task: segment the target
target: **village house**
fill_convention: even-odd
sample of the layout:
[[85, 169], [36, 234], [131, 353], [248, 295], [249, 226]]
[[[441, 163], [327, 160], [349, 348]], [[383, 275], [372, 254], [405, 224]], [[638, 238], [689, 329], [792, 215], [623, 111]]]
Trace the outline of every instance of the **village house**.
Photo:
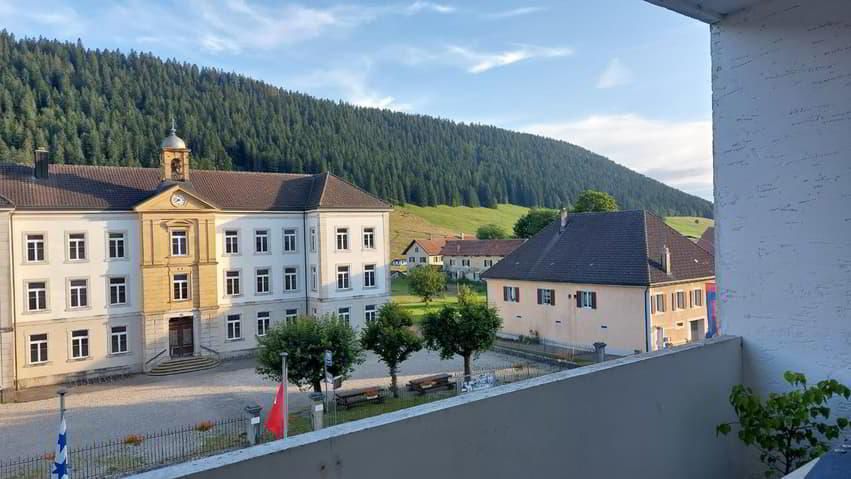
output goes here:
[[497, 239], [477, 240], [453, 240], [447, 241], [441, 250], [441, 255], [443, 259], [443, 269], [449, 279], [479, 281], [482, 274], [509, 254], [526, 241], [522, 239]]
[[407, 260], [407, 265], [409, 269], [421, 266], [443, 266], [443, 259], [441, 253], [442, 249], [446, 242], [453, 238], [441, 237], [436, 238], [430, 237], [427, 239], [415, 239], [410, 242], [407, 247], [403, 250], [402, 254]]

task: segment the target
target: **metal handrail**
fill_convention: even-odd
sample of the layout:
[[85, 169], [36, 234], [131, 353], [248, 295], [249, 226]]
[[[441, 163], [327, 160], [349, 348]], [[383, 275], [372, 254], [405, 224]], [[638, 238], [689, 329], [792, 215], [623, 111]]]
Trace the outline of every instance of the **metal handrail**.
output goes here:
[[163, 354], [167, 352], [168, 350], [169, 349], [164, 349], [147, 361], [146, 360], [145, 365], [147, 365], [158, 358]]

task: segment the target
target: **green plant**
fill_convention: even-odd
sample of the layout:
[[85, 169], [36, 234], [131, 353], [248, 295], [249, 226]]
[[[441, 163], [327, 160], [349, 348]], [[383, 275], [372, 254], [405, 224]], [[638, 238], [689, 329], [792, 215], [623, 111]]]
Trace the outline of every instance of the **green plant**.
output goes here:
[[142, 444], [144, 440], [144, 436], [134, 434], [130, 434], [123, 439], [123, 443], [127, 445], [137, 446]]
[[573, 211], [577, 213], [586, 212], [605, 212], [618, 211], [619, 207], [615, 199], [607, 193], [593, 190], [585, 190], [580, 195], [577, 200]]
[[423, 266], [414, 269], [408, 274], [409, 287], [410, 291], [422, 298], [423, 302], [427, 304], [444, 291], [446, 287], [446, 278], [445, 274], [436, 268], [431, 266]]
[[363, 348], [375, 352], [388, 367], [391, 378], [391, 388], [394, 397], [398, 398], [397, 376], [399, 365], [410, 357], [413, 353], [422, 349], [422, 339], [412, 330], [413, 318], [409, 311], [394, 302], [390, 302], [383, 305], [380, 309], [376, 319], [366, 324], [361, 336], [361, 343]]
[[529, 238], [533, 236], [546, 226], [559, 217], [559, 211], [551, 209], [533, 209], [518, 219], [513, 228], [514, 236], [518, 238]]
[[508, 233], [500, 226], [495, 224], [486, 224], [481, 226], [477, 230], [476, 235], [477, 239], [483, 240], [490, 239], [505, 239], [508, 237]]
[[770, 393], [765, 403], [751, 390], [741, 385], [734, 386], [729, 398], [738, 417], [738, 422], [724, 423], [717, 426], [716, 433], [726, 435], [731, 431], [734, 424], [739, 426], [738, 436], [747, 446], [754, 446], [760, 451], [760, 459], [768, 468], [765, 473], [765, 477], [772, 477], [778, 473], [785, 475], [826, 452], [829, 446], [826, 440], [836, 439], [849, 424], [848, 418], [838, 417], [833, 424], [828, 422], [831, 411], [827, 404], [835, 395], [848, 400], [851, 395], [849, 388], [835, 380], [825, 380], [809, 387], [804, 374], [786, 371], [783, 378], [794, 388], [786, 393]]
[[202, 421], [195, 426], [195, 430], [201, 432], [205, 432], [210, 430], [214, 427], [214, 423], [210, 421]]

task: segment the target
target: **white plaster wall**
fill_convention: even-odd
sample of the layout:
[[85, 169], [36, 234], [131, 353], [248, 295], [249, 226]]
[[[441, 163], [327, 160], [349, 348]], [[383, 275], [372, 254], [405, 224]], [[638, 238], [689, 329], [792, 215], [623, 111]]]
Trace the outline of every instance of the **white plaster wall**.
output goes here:
[[12, 387], [14, 383], [14, 342], [11, 291], [12, 274], [11, 269], [10, 218], [10, 211], [0, 211], [0, 401], [3, 396], [2, 390]]
[[744, 337], [744, 370], [746, 382], [761, 391], [785, 389], [781, 376], [785, 370], [801, 371], [813, 381], [831, 377], [851, 385], [851, 174], [851, 2], [844, 0], [773, 0], [731, 16], [712, 27], [714, 152], [717, 279], [720, 293], [719, 310], [722, 332]]
[[[346, 298], [353, 299], [365, 296], [379, 296], [389, 294], [389, 218], [389, 213], [383, 212], [319, 212], [320, 248], [321, 298], [335, 300]], [[340, 265], [350, 265], [351, 290], [341, 291], [336, 289], [336, 268]], [[349, 249], [345, 251], [337, 251], [335, 233], [337, 227], [347, 227], [349, 231]], [[376, 287], [366, 289], [363, 285], [363, 267], [368, 264], [376, 264]], [[362, 234], [365, 227], [375, 227], [375, 249], [364, 249]]]

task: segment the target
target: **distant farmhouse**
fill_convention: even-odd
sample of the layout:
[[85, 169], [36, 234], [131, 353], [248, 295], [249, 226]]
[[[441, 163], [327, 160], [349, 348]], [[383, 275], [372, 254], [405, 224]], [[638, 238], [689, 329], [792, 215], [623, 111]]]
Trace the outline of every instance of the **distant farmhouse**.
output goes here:
[[453, 239], [444, 237], [434, 238], [431, 237], [427, 239], [415, 239], [410, 242], [407, 247], [403, 250], [402, 254], [407, 260], [407, 266], [410, 268], [429, 265], [434, 266], [443, 266], [443, 259], [441, 254], [441, 250], [448, 240]]
[[605, 213], [562, 214], [561, 219], [555, 221], [481, 275], [487, 282], [488, 302], [497, 308], [503, 320], [502, 335], [515, 338], [522, 336], [538, 337], [542, 342], [590, 350], [595, 342], [607, 342], [609, 352], [624, 354], [658, 349], [704, 338], [708, 330], [706, 287], [714, 286], [714, 258], [711, 254], [667, 225], [662, 218], [643, 210]]
[[497, 239], [481, 240], [476, 239], [460, 241], [456, 240], [447, 241], [441, 250], [444, 270], [449, 278], [454, 279], [478, 281], [482, 273], [488, 270], [526, 241], [522, 239], [509, 239], [501, 240]]

